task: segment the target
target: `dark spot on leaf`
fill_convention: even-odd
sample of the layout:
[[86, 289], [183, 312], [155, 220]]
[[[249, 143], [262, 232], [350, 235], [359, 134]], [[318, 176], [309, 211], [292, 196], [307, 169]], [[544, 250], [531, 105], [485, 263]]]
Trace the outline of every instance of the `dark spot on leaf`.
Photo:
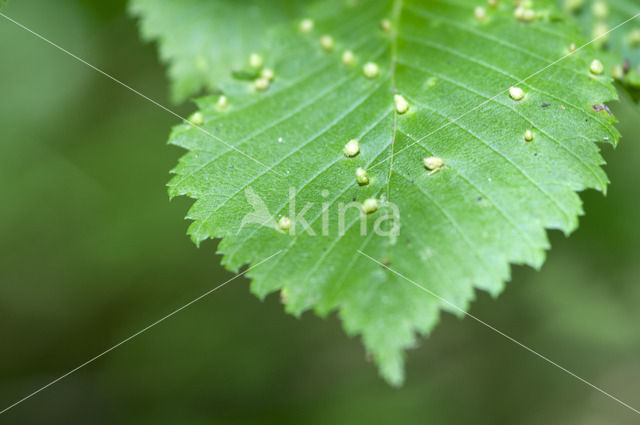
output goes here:
[[624, 74], [626, 74], [630, 71], [631, 67], [631, 63], [629, 59], [625, 59], [623, 66], [623, 70]]
[[613, 115], [609, 108], [604, 104], [595, 104], [593, 105], [592, 106], [594, 111], [596, 112], [600, 112], [605, 111], [607, 114], [612, 115]]
[[545, 108], [551, 105], [548, 103], [544, 103], [542, 104], [541, 105], [542, 108]]
[[482, 199], [482, 196], [478, 196], [477, 199], [477, 201], [482, 201], [483, 197]]

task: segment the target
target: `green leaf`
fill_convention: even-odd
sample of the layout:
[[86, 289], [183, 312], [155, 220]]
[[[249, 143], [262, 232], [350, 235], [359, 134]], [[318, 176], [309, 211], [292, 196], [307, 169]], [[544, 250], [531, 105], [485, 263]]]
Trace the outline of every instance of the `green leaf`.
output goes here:
[[297, 16], [301, 8], [302, 1], [270, 0], [132, 0], [130, 4], [131, 13], [140, 17], [140, 30], [144, 38], [150, 41], [158, 41], [162, 60], [169, 64], [169, 72], [172, 82], [172, 94], [175, 101], [182, 101], [204, 89], [215, 90], [223, 79], [230, 75], [230, 69], [245, 67], [248, 54], [263, 49], [263, 35], [273, 25]]
[[[322, 316], [337, 311], [348, 335], [359, 335], [387, 381], [397, 385], [403, 381], [404, 350], [417, 345], [416, 333], [427, 335], [438, 321], [441, 309], [459, 312], [359, 253], [364, 252], [466, 311], [478, 288], [497, 296], [510, 276], [510, 263], [541, 267], [549, 245], [545, 229], [575, 230], [582, 207], [576, 191], [592, 188], [604, 191], [607, 183], [597, 142], [617, 143], [618, 135], [607, 112], [594, 107], [617, 96], [608, 77], [591, 75], [588, 68], [595, 52], [585, 49], [555, 64], [565, 54], [570, 43], [582, 40], [575, 27], [561, 20], [553, 3], [538, 2], [534, 22], [516, 21], [513, 6], [503, 1], [497, 9], [486, 9], [486, 17], [479, 21], [473, 16], [477, 1], [408, 0], [379, 2], [325, 2], [307, 12], [316, 23], [310, 34], [301, 33], [297, 21], [279, 30], [263, 54], [276, 76], [265, 92], [255, 90], [252, 82], [235, 82], [229, 86], [228, 106], [220, 109], [217, 96], [198, 100], [203, 119], [202, 129], [189, 125], [176, 126], [169, 141], [189, 151], [180, 161], [169, 184], [170, 196], [185, 195], [196, 199], [188, 214], [190, 235], [197, 244], [208, 238], [222, 238], [218, 248], [231, 271], [281, 253], [249, 272], [252, 291], [261, 298], [279, 289], [287, 311], [297, 316], [310, 309]], [[361, 214], [357, 208], [347, 208], [341, 234], [339, 206], [372, 198], [379, 200], [380, 208], [366, 217], [366, 234], [361, 236]], [[432, 174], [423, 165], [424, 157], [441, 157], [445, 166]], [[349, 139], [359, 139], [360, 154], [347, 158], [342, 151]], [[393, 104], [397, 92], [408, 101], [409, 111], [400, 115]], [[379, 65], [379, 76], [367, 79], [362, 70], [367, 61]], [[517, 84], [526, 94], [520, 102], [510, 98], [507, 89]], [[367, 169], [370, 184], [361, 186], [356, 182], [356, 168]], [[319, 44], [323, 33], [333, 36], [334, 48], [328, 53]], [[347, 48], [354, 52], [354, 64], [344, 65], [340, 57]], [[294, 217], [302, 212], [315, 235], [310, 235]], [[294, 220], [293, 232], [277, 224], [283, 215]], [[381, 20], [390, 19], [390, 32], [381, 31]], [[291, 213], [290, 190], [295, 192], [295, 207]], [[525, 131], [532, 131], [533, 141], [524, 141]], [[398, 206], [399, 220], [393, 220], [393, 206]], [[391, 225], [400, 222], [399, 234]]]
[[[612, 75], [635, 94], [640, 87], [640, 19], [638, 18], [628, 21], [640, 12], [640, 2], [636, 0], [563, 0], [564, 8], [575, 17], [580, 26], [585, 37], [590, 40], [599, 38], [593, 42], [601, 51], [601, 57], [608, 75]], [[619, 29], [613, 29], [620, 25]]]

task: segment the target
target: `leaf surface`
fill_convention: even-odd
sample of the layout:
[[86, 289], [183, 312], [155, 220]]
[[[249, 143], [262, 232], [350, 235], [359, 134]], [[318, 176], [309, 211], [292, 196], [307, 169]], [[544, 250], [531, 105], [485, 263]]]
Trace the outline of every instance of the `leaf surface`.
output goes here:
[[640, 2], [636, 0], [586, 0], [582, 1], [570, 0], [564, 0], [563, 4], [566, 10], [575, 17], [581, 28], [584, 35], [589, 40], [597, 39], [593, 44], [601, 50], [600, 56], [605, 65], [605, 70], [608, 75], [612, 75], [623, 85], [637, 95], [640, 88], [640, 17], [632, 18], [640, 12]]
[[[264, 55], [276, 76], [266, 91], [256, 91], [251, 81], [228, 84], [229, 102], [226, 108], [216, 106], [217, 96], [198, 100], [208, 134], [189, 124], [175, 127], [170, 142], [189, 151], [180, 161], [169, 184], [170, 196], [185, 195], [196, 200], [189, 212], [191, 238], [198, 243], [209, 238], [222, 238], [218, 248], [231, 271], [281, 252], [277, 256], [249, 272], [252, 291], [260, 297], [279, 290], [288, 312], [298, 315], [311, 308], [322, 316], [337, 311], [349, 335], [359, 335], [389, 383], [402, 383], [404, 350], [417, 344], [416, 333], [427, 335], [437, 323], [441, 309], [457, 311], [359, 253], [363, 251], [465, 311], [478, 288], [497, 296], [510, 276], [510, 264], [542, 265], [549, 245], [545, 229], [575, 230], [582, 207], [577, 192], [591, 187], [604, 192], [607, 182], [596, 142], [616, 143], [618, 135], [608, 114], [592, 107], [616, 97], [609, 78], [588, 72], [594, 52], [587, 48], [555, 64], [580, 37], [575, 27], [554, 17], [559, 15], [552, 2], [537, 2], [537, 19], [530, 23], [517, 21], [509, 3], [487, 11], [484, 20], [475, 18], [475, 0], [324, 2], [306, 12], [316, 22], [312, 33], [301, 34], [295, 21], [278, 30]], [[363, 236], [360, 210], [352, 206], [341, 217], [340, 211], [353, 202], [359, 205], [371, 197], [381, 203], [377, 211], [368, 215]], [[284, 215], [292, 219], [303, 211], [313, 235], [296, 219], [291, 232], [279, 231], [277, 221]], [[425, 157], [442, 157], [445, 166], [431, 174], [422, 163]], [[348, 140], [359, 139], [360, 153], [351, 159], [342, 153]], [[400, 115], [394, 104], [394, 94], [400, 94], [409, 102], [409, 111]], [[362, 68], [369, 61], [379, 65], [378, 77], [366, 78]], [[354, 175], [358, 167], [368, 170], [369, 185], [359, 186]], [[319, 43], [323, 33], [333, 36], [334, 48], [327, 53]], [[518, 102], [510, 97], [507, 89], [517, 84], [526, 96]], [[355, 63], [345, 66], [340, 57], [347, 48], [354, 53]], [[390, 32], [381, 31], [381, 20], [390, 19]], [[523, 139], [527, 129], [535, 136], [531, 142]], [[395, 205], [400, 220], [389, 219]], [[292, 214], [290, 192], [296, 195]], [[399, 221], [399, 233], [390, 230]]]
[[172, 94], [175, 101], [179, 102], [204, 90], [217, 90], [221, 82], [230, 75], [231, 70], [244, 68], [247, 55], [263, 48], [263, 36], [274, 24], [291, 19], [297, 15], [302, 8], [303, 1], [270, 0], [133, 0], [129, 3], [131, 13], [140, 18], [140, 30], [144, 38], [150, 41], [158, 41], [162, 60], [169, 64], [169, 72], [172, 83]]

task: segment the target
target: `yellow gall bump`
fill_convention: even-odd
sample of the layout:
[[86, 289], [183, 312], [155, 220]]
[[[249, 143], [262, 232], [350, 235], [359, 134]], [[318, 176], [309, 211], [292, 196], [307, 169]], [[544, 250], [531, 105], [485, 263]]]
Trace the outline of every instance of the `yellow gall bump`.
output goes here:
[[348, 50], [344, 51], [341, 57], [342, 63], [345, 65], [349, 66], [353, 64], [355, 59], [353, 52], [351, 50]]
[[598, 47], [602, 47], [608, 41], [609, 37], [609, 28], [604, 22], [600, 22], [595, 25], [592, 34], [593, 43]]
[[573, 12], [576, 11], [582, 7], [584, 3], [584, 0], [565, 0], [564, 5], [565, 10], [569, 12]]
[[313, 30], [314, 24], [313, 20], [306, 18], [308, 19], [303, 19], [300, 23], [299, 28], [301, 32], [306, 34], [311, 32]]
[[269, 80], [261, 77], [254, 81], [254, 86], [256, 90], [261, 91], [265, 91], [269, 86]]
[[384, 32], [389, 32], [391, 29], [391, 23], [389, 19], [383, 19], [380, 23], [381, 30]]
[[536, 16], [536, 12], [530, 9], [525, 9], [522, 16], [522, 21], [527, 22], [532, 22], [535, 20]]
[[613, 78], [618, 80], [622, 80], [624, 77], [624, 71], [622, 67], [623, 66], [617, 65], [612, 68], [612, 72], [611, 73]]
[[379, 73], [379, 66], [375, 63], [371, 62], [367, 62], [363, 67], [363, 72], [366, 77], [371, 79], [377, 77]]
[[514, 13], [514, 17], [518, 20], [524, 22], [531, 22], [536, 19], [536, 14], [533, 10], [526, 8], [522, 6], [518, 6], [515, 10]]
[[524, 92], [521, 88], [517, 87], [511, 87], [509, 90], [509, 95], [513, 100], [518, 101], [522, 100], [525, 96]]
[[278, 229], [284, 232], [287, 231], [291, 228], [292, 224], [290, 218], [286, 216], [282, 216], [279, 220], [278, 223]]
[[218, 98], [216, 105], [219, 110], [223, 110], [227, 108], [228, 104], [228, 100], [226, 96], [222, 95]]
[[378, 203], [377, 199], [373, 198], [369, 198], [364, 201], [362, 206], [363, 210], [366, 214], [370, 214], [376, 212], [378, 208]]
[[203, 124], [204, 120], [203, 114], [200, 112], [195, 112], [189, 119], [190, 122], [194, 125], [199, 126]]
[[407, 112], [409, 109], [409, 105], [408, 103], [402, 95], [396, 94], [395, 96], [394, 94], [394, 99], [396, 110], [399, 114], [403, 114]]
[[590, 72], [595, 75], [599, 75], [603, 73], [604, 69], [602, 62], [597, 59], [594, 59], [591, 64], [590, 67]]
[[288, 298], [287, 294], [288, 292], [286, 288], [282, 288], [280, 292], [280, 301], [282, 304], [286, 304], [288, 302]]
[[490, 7], [494, 9], [498, 7], [499, 3], [499, 1], [497, 0], [488, 0], [487, 2], [489, 6]]
[[479, 6], [474, 9], [474, 15], [476, 20], [480, 22], [484, 21], [486, 18], [486, 11], [484, 7]]
[[252, 53], [249, 57], [249, 64], [251, 68], [257, 69], [261, 68], [263, 64], [263, 60], [262, 56], [256, 53]]
[[360, 152], [359, 148], [359, 144], [358, 140], [354, 139], [352, 139], [345, 145], [344, 150], [344, 154], [348, 157], [352, 157], [356, 156]]
[[274, 71], [268, 68], [264, 68], [260, 73], [260, 77], [265, 79], [270, 82], [273, 81], [273, 80], [275, 76]]
[[601, 1], [596, 1], [592, 6], [592, 12], [595, 17], [599, 19], [603, 19], [607, 18], [609, 14], [609, 10], [608, 6], [605, 2]]
[[369, 183], [369, 179], [366, 170], [362, 168], [357, 168], [356, 173], [356, 180], [359, 185], [363, 186], [368, 184]]
[[523, 18], [525, 9], [522, 7], [520, 6], [516, 8], [514, 12], [514, 17], [518, 20], [522, 20]]
[[228, 98], [224, 95], [220, 95], [216, 103], [216, 106], [218, 110], [223, 110], [227, 108], [228, 104]]
[[321, 38], [320, 43], [323, 49], [324, 50], [328, 52], [332, 51], [334, 46], [334, 42], [333, 38], [329, 35], [323, 35]]
[[444, 165], [444, 161], [442, 158], [433, 156], [431, 157], [427, 157], [423, 159], [423, 163], [426, 168], [431, 171], [430, 175], [440, 170]]
[[533, 133], [530, 129], [526, 130], [524, 136], [524, 140], [528, 142], [533, 141], [534, 137]]
[[633, 29], [629, 34], [629, 44], [634, 47], [640, 46], [640, 29]]

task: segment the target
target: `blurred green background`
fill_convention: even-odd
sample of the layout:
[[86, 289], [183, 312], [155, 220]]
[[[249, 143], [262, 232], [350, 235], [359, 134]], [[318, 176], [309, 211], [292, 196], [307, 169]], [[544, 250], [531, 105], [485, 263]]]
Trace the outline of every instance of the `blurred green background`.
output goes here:
[[[229, 278], [215, 254], [216, 242], [207, 242], [198, 250], [185, 235], [188, 199], [168, 200], [164, 185], [181, 152], [164, 144], [176, 118], [0, 17], [0, 297], [0, 410]], [[284, 314], [276, 295], [262, 302], [250, 295], [246, 279], [238, 280], [0, 416], [1, 424], [347, 424], [637, 424], [639, 416], [477, 323], [446, 315], [431, 337], [408, 353], [407, 383], [401, 388], [393, 389], [379, 379], [358, 341], [345, 337], [335, 316], [325, 322], [308, 313], [300, 320]], [[629, 101], [613, 104], [624, 138], [618, 150], [604, 149], [612, 184], [606, 197], [591, 191], [583, 195], [587, 215], [571, 239], [554, 232], [548, 261], [540, 272], [517, 266], [506, 292], [497, 301], [482, 293], [470, 312], [638, 408], [640, 404], [640, 169], [639, 111]], [[123, 0], [13, 0], [1, 11], [163, 104], [168, 104], [169, 85], [154, 46], [142, 43]], [[195, 109], [189, 104], [174, 107], [182, 115]]]

